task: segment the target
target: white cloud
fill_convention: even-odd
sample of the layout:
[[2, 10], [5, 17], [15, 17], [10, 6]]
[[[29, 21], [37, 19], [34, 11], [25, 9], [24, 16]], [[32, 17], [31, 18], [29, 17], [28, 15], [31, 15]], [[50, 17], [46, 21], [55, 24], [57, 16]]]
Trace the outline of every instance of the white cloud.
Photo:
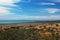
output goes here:
[[60, 9], [54, 8], [46, 8], [45, 11], [47, 11], [49, 13], [53, 14], [60, 11]]
[[60, 12], [60, 9], [56, 8], [44, 8], [37, 10], [43, 13], [47, 13], [54, 14], [58, 12]]
[[7, 5], [11, 6], [16, 5], [14, 3], [21, 1], [22, 0], [0, 0], [0, 5]]
[[10, 10], [14, 9], [12, 8], [7, 8], [6, 6], [10, 7], [11, 6], [18, 6], [13, 3], [15, 3], [20, 1], [22, 0], [0, 0], [0, 16], [3, 16], [12, 14], [12, 12]]
[[7, 8], [0, 6], [0, 16], [8, 15], [11, 14], [8, 9], [9, 8]]
[[12, 3], [19, 2], [21, 0], [0, 0], [1, 3]]
[[55, 3], [45, 2], [41, 2], [43, 3], [39, 3], [39, 5], [57, 5]]

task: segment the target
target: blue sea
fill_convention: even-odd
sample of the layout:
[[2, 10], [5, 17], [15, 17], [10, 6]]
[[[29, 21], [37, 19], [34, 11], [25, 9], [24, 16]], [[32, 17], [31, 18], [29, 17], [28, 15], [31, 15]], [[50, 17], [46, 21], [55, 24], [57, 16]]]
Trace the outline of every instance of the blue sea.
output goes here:
[[0, 23], [22, 23], [33, 22], [32, 20], [0, 20]]

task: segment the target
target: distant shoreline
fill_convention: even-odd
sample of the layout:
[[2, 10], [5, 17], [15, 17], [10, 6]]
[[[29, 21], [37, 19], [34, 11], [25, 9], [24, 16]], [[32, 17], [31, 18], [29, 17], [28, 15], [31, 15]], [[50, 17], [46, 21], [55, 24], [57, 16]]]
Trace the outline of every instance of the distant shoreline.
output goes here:
[[3, 21], [1, 22], [0, 20], [0, 25], [11, 24], [27, 24], [38, 23], [60, 23], [60, 20], [54, 21], [38, 21], [34, 20], [36, 21], [28, 20], [15, 20], [10, 22], [9, 20], [5, 22], [6, 21]]

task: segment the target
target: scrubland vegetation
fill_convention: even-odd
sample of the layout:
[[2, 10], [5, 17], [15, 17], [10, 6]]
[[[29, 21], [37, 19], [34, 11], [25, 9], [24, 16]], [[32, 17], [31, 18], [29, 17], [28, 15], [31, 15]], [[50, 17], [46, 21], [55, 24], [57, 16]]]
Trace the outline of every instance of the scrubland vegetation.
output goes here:
[[0, 40], [60, 40], [60, 23], [55, 23], [51, 24], [45, 23], [47, 24], [23, 24], [9, 25], [0, 25]]

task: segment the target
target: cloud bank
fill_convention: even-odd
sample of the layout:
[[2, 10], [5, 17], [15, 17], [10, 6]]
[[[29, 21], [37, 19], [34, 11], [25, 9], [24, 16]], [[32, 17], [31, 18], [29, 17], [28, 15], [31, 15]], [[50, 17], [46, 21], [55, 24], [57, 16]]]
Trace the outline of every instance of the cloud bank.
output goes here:
[[3, 16], [5, 17], [0, 16], [0, 19], [3, 20], [56, 20], [60, 19], [60, 15], [56, 15], [46, 16], [33, 16], [21, 15], [16, 15], [14, 16]]

